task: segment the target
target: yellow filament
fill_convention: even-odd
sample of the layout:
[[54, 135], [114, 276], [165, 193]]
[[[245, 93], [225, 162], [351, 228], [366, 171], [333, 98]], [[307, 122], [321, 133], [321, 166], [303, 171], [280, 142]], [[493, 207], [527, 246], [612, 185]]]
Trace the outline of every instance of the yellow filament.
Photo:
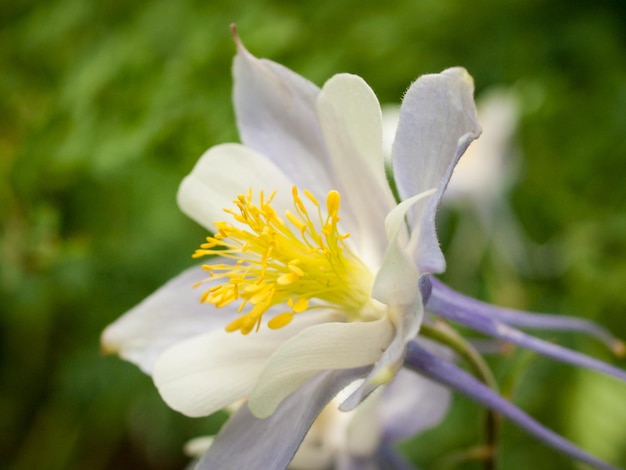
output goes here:
[[[245, 195], [240, 195], [233, 201], [238, 209], [223, 209], [235, 222], [216, 222], [216, 233], [195, 251], [194, 258], [215, 254], [233, 261], [202, 265], [210, 276], [202, 282], [215, 283], [202, 294], [201, 301], [212, 304], [219, 308], [239, 300], [239, 316], [226, 327], [227, 331], [241, 331], [244, 335], [260, 327], [263, 314], [274, 306], [285, 304], [290, 310], [276, 315], [267, 323], [271, 329], [282, 328], [291, 322], [293, 316], [308, 310], [312, 299], [317, 299], [316, 305], [335, 307], [355, 319], [364, 305], [369, 301], [372, 276], [366, 266], [349, 250], [344, 241], [349, 235], [339, 233], [338, 227], [341, 198], [337, 191], [330, 191], [326, 198], [326, 215], [317, 199], [308, 191], [304, 190], [305, 201], [300, 196], [297, 187], [292, 188], [293, 210], [285, 213], [286, 223], [271, 206], [276, 190], [267, 199], [261, 190], [256, 204], [251, 190]], [[309, 212], [307, 205], [315, 206], [313, 217]]]

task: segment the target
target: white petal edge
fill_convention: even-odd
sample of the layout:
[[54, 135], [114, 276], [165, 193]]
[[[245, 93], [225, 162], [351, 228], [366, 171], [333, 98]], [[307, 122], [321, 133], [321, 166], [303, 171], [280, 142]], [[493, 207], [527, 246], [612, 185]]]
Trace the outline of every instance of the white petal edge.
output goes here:
[[324, 370], [355, 368], [375, 363], [392, 340], [394, 329], [388, 319], [384, 318], [379, 321], [347, 323], [327, 323], [308, 328], [282, 345], [271, 358], [261, 374], [249, 398], [249, 408], [256, 417], [263, 418], [271, 415], [283, 399], [295, 391], [317, 373]]
[[215, 233], [215, 222], [225, 220], [235, 222], [223, 209], [234, 207], [233, 201], [240, 194], [247, 194], [250, 187], [256, 200], [259, 196], [259, 192], [263, 190], [267, 198], [274, 190], [278, 190], [272, 205], [281, 216], [286, 209], [293, 207], [291, 195], [292, 181], [284, 172], [264, 156], [240, 144], [229, 143], [212, 147], [200, 158], [189, 175], [182, 181], [178, 193], [178, 204], [182, 211], [196, 222]]
[[398, 204], [387, 216], [385, 220], [385, 230], [389, 241], [382, 265], [376, 277], [372, 291], [372, 297], [379, 301], [388, 305], [401, 305], [412, 304], [415, 300], [415, 291], [418, 290], [417, 283], [421, 274], [418, 269], [413, 259], [403, 246], [407, 243], [406, 230], [406, 215], [415, 205], [420, 203], [424, 205], [425, 199], [431, 197], [436, 191], [432, 189], [416, 195]]
[[420, 291], [417, 289], [414, 302], [408, 305], [390, 305], [388, 315], [395, 329], [394, 337], [364, 381], [355, 389], [349, 397], [342, 402], [339, 408], [342, 411], [351, 411], [357, 406], [369, 395], [380, 386], [391, 381], [402, 366], [408, 341], [417, 336], [424, 314]]
[[227, 406], [244, 397], [249, 393], [270, 356], [286, 341], [301, 331], [319, 323], [330, 321], [333, 317], [327, 313], [321, 312], [296, 318], [287, 326], [279, 330], [271, 330], [264, 325], [257, 331], [244, 336], [237, 332], [229, 333], [222, 330], [195, 337], [171, 347], [160, 356], [155, 365], [153, 377], [156, 386], [165, 402], [172, 408], [186, 415], [193, 417], [207, 416]]
[[412, 258], [402, 245], [402, 239], [406, 240], [405, 217], [408, 211], [416, 204], [425, 203], [436, 191], [432, 189], [407, 199], [394, 208], [388, 215], [385, 221], [386, 231], [389, 243], [381, 268], [376, 276], [372, 290], [372, 297], [388, 306], [388, 316], [395, 329], [394, 337], [367, 378], [340, 406], [341, 411], [350, 411], [355, 407], [368, 395], [380, 385], [392, 379], [401, 366], [407, 341], [416, 336], [419, 331], [424, 311], [418, 284], [421, 275]]
[[330, 166], [328, 152], [324, 143], [315, 108], [315, 100], [320, 90], [316, 85], [287, 68], [270, 60], [256, 58], [237, 40], [238, 52], [233, 63], [234, 89], [234, 102], [240, 137], [245, 145], [265, 155], [294, 179], [296, 185], [302, 189], [307, 189], [317, 196], [322, 197], [337, 185]]
[[224, 315], [217, 315], [209, 305], [200, 303], [201, 291], [192, 288], [194, 284], [206, 277], [206, 273], [198, 266], [187, 270], [172, 279], [132, 309], [119, 318], [105, 329], [101, 337], [102, 350], [106, 353], [115, 353], [139, 366], [144, 372], [151, 374], [154, 363], [162, 352], [173, 345], [188, 338], [214, 330], [223, 329], [227, 323]]
[[316, 105], [321, 127], [330, 155], [334, 173], [341, 176], [338, 189], [343, 197], [342, 204], [348, 211], [342, 211], [343, 224], [351, 234], [358, 251], [362, 258], [374, 258], [363, 260], [371, 266], [378, 266], [386, 245], [386, 241], [382, 229], [385, 216], [395, 204], [394, 200], [385, 178], [382, 144], [382, 120], [380, 106], [375, 94], [363, 79], [355, 75], [347, 74], [339, 74], [334, 76], [325, 83], [317, 99]]

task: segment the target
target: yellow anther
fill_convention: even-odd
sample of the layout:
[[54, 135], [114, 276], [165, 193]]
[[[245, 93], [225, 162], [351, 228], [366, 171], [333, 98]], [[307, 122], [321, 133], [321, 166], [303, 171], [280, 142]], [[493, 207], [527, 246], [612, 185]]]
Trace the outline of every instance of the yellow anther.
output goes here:
[[240, 327], [241, 322], [241, 318], [238, 318], [238, 319], [230, 323], [225, 327], [225, 331], [229, 332], [233, 332], [238, 330]]
[[249, 299], [250, 303], [254, 305], [257, 305], [267, 298], [269, 295], [270, 297], [267, 286], [263, 286], [260, 290], [251, 297]]
[[302, 277], [295, 273], [291, 272], [278, 277], [277, 282], [280, 285], [285, 286], [296, 282], [300, 277]]
[[255, 293], [262, 289], [264, 285], [260, 284], [248, 284], [250, 285], [246, 285], [246, 286], [244, 289], [246, 293]]
[[[214, 285], [204, 292], [200, 301], [212, 304], [219, 308], [240, 301], [237, 311], [242, 314], [226, 326], [226, 331], [241, 331], [244, 335], [261, 326], [263, 314], [274, 305], [287, 305], [291, 311], [274, 316], [267, 324], [272, 329], [280, 328], [291, 322], [294, 315], [307, 311], [314, 299], [314, 307], [330, 307], [346, 313], [350, 319], [357, 319], [368, 302], [373, 278], [369, 270], [343, 243], [348, 234], [341, 234], [338, 229], [340, 198], [338, 191], [329, 191], [326, 200], [327, 214], [323, 214], [318, 201], [309, 191], [303, 190], [307, 200], [301, 199], [295, 186], [292, 193], [294, 211], [285, 211], [287, 225], [271, 206], [276, 190], [266, 199], [262, 191], [259, 195], [259, 204], [255, 203], [252, 191], [237, 196], [234, 202], [236, 209], [225, 209], [226, 213], [243, 226], [221, 221], [215, 223], [217, 234], [208, 238], [192, 256], [196, 257], [214, 255], [230, 259], [231, 263], [205, 264], [203, 268]], [[311, 217], [305, 201], [316, 206]]]
[[271, 319], [268, 323], [268, 327], [272, 329], [277, 329], [281, 328], [285, 326], [291, 322], [293, 318], [293, 314], [290, 312], [286, 312], [277, 315]]
[[292, 261], [292, 262], [289, 263], [287, 267], [291, 272], [295, 274], [299, 277], [301, 277], [305, 275], [304, 271], [296, 265], [296, 263]]
[[286, 216], [289, 221], [299, 230], [302, 232], [306, 229], [307, 225], [295, 216], [291, 211], [287, 210], [286, 212]]
[[307, 214], [307, 211], [298, 193], [297, 187], [294, 186], [292, 189], [292, 195], [294, 202], [295, 207], [303, 214]]
[[[320, 206], [319, 202], [317, 200], [309, 191], [305, 189], [303, 191], [306, 196], [315, 206], [319, 208]], [[333, 192], [332, 190], [331, 192]]]
[[300, 298], [292, 305], [290, 305], [294, 313], [301, 313], [307, 310], [309, 305], [309, 303], [308, 299], [304, 298]]
[[340, 205], [340, 195], [338, 191], [333, 190], [328, 193], [327, 198], [327, 207], [328, 213], [330, 217], [335, 217], [338, 213]]

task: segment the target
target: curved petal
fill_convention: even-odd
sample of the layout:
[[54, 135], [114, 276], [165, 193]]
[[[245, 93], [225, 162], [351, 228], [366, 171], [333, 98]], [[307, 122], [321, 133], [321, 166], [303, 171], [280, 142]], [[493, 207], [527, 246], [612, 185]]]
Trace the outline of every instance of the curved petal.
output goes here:
[[420, 273], [402, 244], [405, 216], [412, 207], [431, 195], [434, 191], [426, 191], [402, 202], [391, 211], [385, 220], [385, 227], [389, 243], [380, 269], [375, 279], [372, 291], [372, 297], [388, 306], [388, 315], [395, 328], [395, 334], [393, 340], [386, 349], [368, 377], [340, 406], [341, 411], [350, 411], [380, 385], [391, 380], [400, 367], [408, 340], [416, 336], [420, 327], [424, 310], [419, 285]]
[[193, 289], [193, 285], [206, 277], [206, 273], [198, 266], [187, 270], [171, 280], [106, 328], [102, 334], [101, 341], [103, 351], [107, 353], [117, 353], [123, 358], [138, 365], [144, 372], [151, 374], [155, 361], [162, 352], [174, 344], [194, 336], [215, 330], [222, 330], [230, 320], [227, 315], [217, 315], [205, 304], [200, 303], [201, 292]]
[[418, 289], [418, 282], [421, 274], [406, 249], [406, 234], [403, 229], [406, 215], [415, 205], [422, 204], [433, 194], [432, 189], [413, 196], [397, 205], [387, 216], [385, 220], [385, 227], [388, 244], [381, 268], [377, 274], [372, 289], [372, 297], [381, 302], [388, 305], [409, 304], [415, 302], [415, 293]]
[[384, 318], [378, 321], [368, 322], [340, 323], [328, 323], [308, 328], [282, 345], [271, 358], [261, 374], [249, 397], [249, 406], [254, 415], [261, 418], [271, 415], [282, 400], [308, 381], [314, 374], [327, 369], [344, 369], [365, 366], [376, 362], [393, 338], [393, 326]]
[[460, 368], [441, 359], [432, 354], [414, 342], [410, 342], [406, 358], [406, 365], [417, 372], [429, 377], [462, 393], [506, 417], [524, 429], [555, 449], [581, 461], [603, 470], [617, 470], [612, 466], [599, 460], [592, 456], [557, 434], [543, 426], [521, 410]]
[[385, 220], [385, 229], [389, 241], [382, 265], [375, 279], [372, 291], [372, 297], [388, 306], [388, 315], [396, 331], [393, 339], [368, 377], [340, 406], [341, 411], [350, 411], [380, 385], [389, 381], [400, 368], [407, 341], [417, 335], [423, 316], [423, 306], [419, 286], [420, 273], [402, 244], [405, 239], [404, 224], [406, 214], [414, 205], [422, 202], [434, 192], [426, 191], [402, 202], [389, 213]]
[[393, 144], [398, 125], [400, 113], [400, 105], [393, 103], [394, 104], [388, 103], [381, 106], [382, 115], [383, 137], [383, 153], [385, 165], [391, 165], [391, 159]]
[[445, 262], [437, 240], [435, 228], [435, 214], [440, 200], [456, 163], [471, 141], [480, 135], [481, 130], [477, 120], [477, 113], [473, 98], [473, 81], [465, 69], [456, 67], [438, 74], [424, 75], [411, 85], [402, 103], [398, 128], [393, 147], [392, 163], [396, 182], [400, 196], [405, 199], [434, 187], [438, 190], [426, 207], [416, 206], [410, 215], [409, 221], [414, 230], [411, 246], [420, 271], [427, 273], [444, 271]]
[[271, 160], [287, 174], [292, 176], [296, 184], [302, 189], [307, 189], [317, 195], [324, 195], [336, 186], [332, 176], [330, 161], [322, 135], [315, 108], [315, 101], [320, 91], [317, 86], [285, 67], [272, 61], [256, 58], [245, 49], [241, 42], [237, 40], [238, 52], [235, 58], [233, 67], [234, 81], [234, 104], [240, 136], [244, 144], [261, 153]]
[[317, 111], [321, 126], [330, 155], [334, 173], [341, 176], [339, 192], [343, 195], [342, 203], [348, 210], [342, 212], [342, 218], [361, 256], [373, 258], [365, 261], [371, 266], [379, 266], [381, 257], [386, 245], [386, 238], [383, 230], [385, 216], [395, 204], [393, 197], [385, 179], [382, 146], [382, 123], [380, 106], [374, 93], [364, 80], [357, 76], [349, 74], [339, 74], [334, 76], [325, 83], [317, 99]]
[[192, 171], [181, 183], [178, 193], [178, 204], [182, 211], [196, 222], [215, 233], [214, 222], [229, 218], [222, 209], [234, 207], [233, 201], [240, 194], [246, 194], [252, 188], [255, 198], [262, 189], [267, 197], [276, 189], [278, 189], [272, 205], [279, 214], [284, 214], [285, 210], [292, 207], [291, 190], [293, 183], [285, 173], [265, 157], [242, 145], [233, 143], [217, 145], [208, 150], [195, 165]]
[[283, 400], [276, 410], [270, 417], [263, 419], [255, 417], [246, 405], [242, 407], [233, 415], [220, 432], [208, 452], [201, 459], [195, 470], [219, 469], [223, 468], [246, 469], [258, 468], [279, 470], [286, 468], [311, 425], [322, 410], [338, 392], [365, 373], [367, 369], [349, 369], [322, 372], [301, 387], [295, 392]]
[[342, 411], [351, 411], [358, 405], [371, 393], [381, 385], [390, 382], [400, 368], [405, 354], [407, 341], [417, 335], [423, 316], [423, 306], [418, 288], [415, 301], [412, 305], [389, 306], [389, 316], [395, 328], [395, 333], [393, 339], [365, 380], [338, 408]]
[[238, 333], [228, 333], [222, 330], [195, 337], [171, 347], [160, 356], [155, 365], [153, 379], [163, 399], [172, 408], [191, 417], [205, 416], [217, 411], [244, 397], [249, 393], [270, 356], [286, 341], [295, 334], [316, 324], [330, 320], [327, 313], [302, 315], [280, 330], [271, 330], [267, 328], [260, 328], [258, 332], [243, 336]]

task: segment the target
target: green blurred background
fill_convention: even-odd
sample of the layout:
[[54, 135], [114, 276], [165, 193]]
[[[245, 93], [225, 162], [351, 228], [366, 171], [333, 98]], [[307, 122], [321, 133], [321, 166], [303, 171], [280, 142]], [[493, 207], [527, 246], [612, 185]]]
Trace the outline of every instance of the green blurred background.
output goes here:
[[[495, 85], [513, 86], [523, 100], [517, 143], [525, 158], [509, 201], [526, 235], [536, 244], [548, 243], [561, 268], [541, 277], [521, 275], [490, 252], [471, 265], [460, 253], [449, 259], [447, 280], [460, 290], [502, 305], [577, 315], [599, 321], [626, 339], [626, 160], [626, 3], [622, 1], [459, 0], [343, 1], [108, 1], [56, 0], [0, 2], [0, 312], [0, 467], [18, 469], [182, 469], [187, 462], [181, 449], [187, 439], [216, 430], [224, 416], [192, 421], [166, 408], [148, 378], [132, 365], [99, 353], [99, 333], [109, 323], [192, 262], [190, 254], [206, 234], [179, 212], [174, 201], [178, 183], [205, 149], [214, 144], [238, 139], [232, 110], [230, 64], [235, 50], [228, 25], [236, 21], [242, 39], [254, 54], [277, 60], [319, 84], [336, 72], [350, 71], [366, 78], [383, 102], [397, 102], [417, 75], [463, 64], [476, 79], [477, 95]], [[505, 358], [492, 360], [497, 376], [512, 385], [513, 400], [542, 422], [616, 465], [626, 467], [626, 384], [515, 350]], [[439, 468], [453, 453], [481, 443], [482, 411], [461, 396], [443, 426], [413, 441], [405, 448], [425, 468]], [[511, 425], [503, 425], [500, 469], [580, 468]], [[547, 334], [542, 336], [609, 361], [611, 357], [597, 342], [572, 335]], [[451, 243], [461, 212], [450, 211], [443, 219], [441, 233], [444, 247]], [[482, 468], [466, 461], [457, 468]]]

